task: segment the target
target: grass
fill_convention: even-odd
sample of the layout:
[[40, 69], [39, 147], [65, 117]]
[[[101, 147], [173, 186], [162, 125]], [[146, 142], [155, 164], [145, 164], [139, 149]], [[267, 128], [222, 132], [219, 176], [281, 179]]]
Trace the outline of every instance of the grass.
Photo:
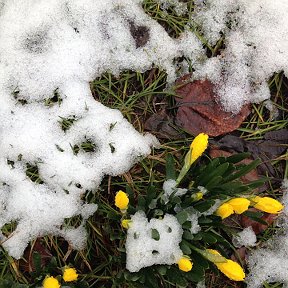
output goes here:
[[[89, 203], [97, 203], [99, 207], [95, 215], [89, 218], [86, 225], [88, 236], [87, 247], [81, 251], [75, 251], [60, 237], [46, 236], [32, 242], [29, 247], [35, 247], [37, 241], [41, 244], [42, 249], [31, 250], [20, 260], [15, 260], [8, 256], [4, 250], [0, 250], [0, 279], [12, 280], [22, 284], [30, 284], [32, 288], [39, 286], [46, 274], [60, 275], [64, 265], [70, 265], [76, 268], [80, 275], [83, 287], [118, 287], [122, 288], [131, 287], [153, 287], [153, 281], [141, 286], [141, 281], [132, 281], [138, 277], [125, 270], [125, 233], [118, 222], [114, 222], [111, 226], [111, 220], [119, 220], [120, 216], [113, 203], [115, 192], [120, 189], [124, 190], [128, 187], [137, 199], [140, 195], [145, 195], [148, 184], [152, 181], [160, 186], [165, 178], [165, 170], [166, 158], [169, 153], [174, 156], [178, 170], [181, 166], [182, 156], [192, 140], [192, 136], [186, 134], [184, 139], [162, 141], [162, 146], [137, 164], [128, 172], [117, 177], [105, 176], [98, 191], [86, 191], [82, 198]], [[138, 131], [144, 131], [144, 124], [146, 119], [165, 105], [169, 108], [174, 106], [174, 95], [173, 88], [165, 91], [166, 83], [166, 73], [156, 68], [144, 73], [127, 71], [123, 72], [117, 77], [107, 73], [91, 82], [91, 89], [96, 100], [111, 108], [119, 109]], [[279, 118], [273, 119], [273, 112], [267, 110], [265, 103], [253, 104], [252, 113], [236, 132], [240, 137], [248, 141], [255, 140], [261, 140], [266, 132], [287, 128], [287, 95], [288, 82], [282, 72], [272, 77], [269, 84], [271, 90], [273, 106], [277, 108], [279, 113]], [[171, 37], [177, 38], [189, 22], [189, 15], [193, 10], [193, 2], [188, 0], [188, 13], [180, 16], [169, 8], [166, 12], [155, 1], [147, 0], [143, 4], [146, 13], [160, 23], [164, 27]], [[206, 287], [211, 288], [245, 287], [243, 284], [236, 284], [210, 271], [206, 276]], [[27, 269], [27, 265], [32, 264], [31, 255], [43, 254], [44, 249], [52, 255], [47, 263], [37, 268], [41, 271]], [[270, 161], [276, 170], [284, 165], [284, 172], [279, 172], [279, 178], [288, 177], [288, 152]], [[178, 287], [174, 283], [164, 278], [159, 269], [148, 269], [147, 274], [158, 282], [163, 288]], [[92, 152], [98, 147], [87, 138], [87, 141], [71, 147], [76, 155], [79, 151]], [[43, 183], [39, 176], [37, 165], [27, 164], [26, 175], [34, 182], [39, 184]], [[219, 40], [215, 47], [209, 47], [199, 32], [195, 31], [207, 47], [210, 55], [215, 56], [221, 48], [223, 39]], [[67, 131], [77, 119], [73, 117], [66, 119], [62, 118], [59, 122], [63, 130]], [[53, 96], [45, 101], [45, 105], [61, 104], [61, 99], [56, 89]], [[261, 235], [261, 241], [269, 239], [275, 232], [273, 225]], [[65, 220], [65, 225], [77, 227], [82, 220], [78, 217]], [[2, 234], [10, 234], [15, 228], [15, 223], [11, 223], [2, 228]], [[279, 186], [270, 183], [270, 193], [274, 196], [280, 195]], [[277, 288], [283, 285], [277, 284], [264, 284], [263, 288]], [[194, 287], [191, 283], [189, 287]]]

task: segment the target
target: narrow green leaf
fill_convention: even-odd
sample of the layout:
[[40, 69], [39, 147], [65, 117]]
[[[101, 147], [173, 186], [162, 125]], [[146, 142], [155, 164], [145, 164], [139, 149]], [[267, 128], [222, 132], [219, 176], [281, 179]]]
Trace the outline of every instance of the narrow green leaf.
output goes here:
[[262, 162], [258, 159], [243, 167], [240, 171], [233, 174], [224, 179], [225, 183], [232, 181], [241, 177], [245, 175], [257, 167], [257, 166]]
[[182, 240], [182, 242], [180, 244], [180, 248], [182, 251], [184, 255], [190, 255], [192, 251], [191, 250], [188, 243], [186, 242], [188, 241]]
[[241, 153], [230, 156], [226, 158], [226, 161], [230, 163], [234, 163], [232, 164], [238, 163], [245, 159], [250, 157], [251, 155], [250, 153], [246, 152], [242, 153]]
[[176, 173], [174, 160], [173, 156], [169, 153], [166, 158], [166, 179], [169, 179], [176, 180]]
[[228, 163], [224, 163], [220, 165], [219, 166], [214, 168], [214, 171], [210, 172], [212, 173], [208, 173], [203, 177], [202, 178], [200, 182], [199, 181], [200, 185], [204, 186], [208, 189], [206, 186], [209, 182], [213, 181], [213, 179], [224, 174], [229, 167], [230, 164]]
[[204, 212], [210, 209], [215, 203], [215, 201], [213, 200], [207, 200], [199, 202], [194, 205], [194, 208], [200, 212]]

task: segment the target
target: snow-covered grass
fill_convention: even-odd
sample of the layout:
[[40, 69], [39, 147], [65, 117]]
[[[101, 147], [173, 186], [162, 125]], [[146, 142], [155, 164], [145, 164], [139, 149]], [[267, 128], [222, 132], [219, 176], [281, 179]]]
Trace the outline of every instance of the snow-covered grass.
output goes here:
[[[162, 148], [123, 175], [116, 177], [107, 176], [100, 182], [103, 174], [119, 174], [128, 169], [135, 160], [114, 172], [96, 172], [92, 162], [82, 174], [83, 163], [98, 147], [89, 136], [103, 131], [102, 122], [98, 127], [94, 122], [101, 111], [106, 115], [109, 110], [95, 103], [92, 95], [107, 107], [119, 109], [125, 117], [138, 131], [143, 132], [143, 120], [157, 110], [153, 101], [157, 95], [173, 103], [173, 86], [165, 90], [167, 77], [169, 82], [174, 83], [173, 59], [185, 54], [186, 58], [179, 66], [180, 73], [188, 71], [197, 59], [219, 55], [223, 46], [223, 36], [214, 43], [209, 43], [205, 40], [201, 30], [192, 25], [192, 29], [208, 51], [202, 55], [197, 38], [187, 37], [185, 41], [175, 40], [191, 23], [192, 1], [179, 5], [177, 1], [159, 1], [145, 0], [142, 4], [147, 16], [139, 8], [142, 1], [119, 1], [116, 9], [110, 0], [104, 10], [103, 3], [98, 7], [97, 1], [87, 1], [87, 6], [77, 1], [40, 1], [37, 5], [31, 1], [0, 1], [1, 37], [6, 40], [1, 42], [1, 95], [0, 99], [2, 124], [1, 131], [2, 166], [8, 168], [2, 170], [1, 179], [9, 180], [12, 192], [17, 201], [2, 199], [2, 205], [14, 204], [5, 209], [10, 213], [2, 213], [2, 234], [8, 236], [19, 227], [20, 218], [26, 232], [29, 224], [29, 236], [24, 235], [14, 251], [16, 244], [6, 241], [4, 245], [13, 256], [19, 257], [29, 239], [51, 232], [74, 242], [75, 234], [60, 233], [63, 227], [76, 229], [83, 236], [84, 219], [88, 237], [87, 246], [83, 251], [73, 251], [61, 237], [49, 236], [40, 238], [42, 245], [56, 257], [56, 266], [42, 270], [41, 274], [56, 272], [66, 264], [73, 264], [83, 275], [83, 279], [89, 283], [89, 287], [123, 287], [127, 275], [118, 273], [126, 266], [121, 251], [124, 247], [124, 240], [119, 232], [120, 226], [111, 226], [105, 215], [114, 213], [113, 201], [115, 192], [120, 188], [125, 189], [127, 184], [136, 195], [145, 191], [145, 187], [152, 178], [160, 183], [164, 179], [163, 170], [166, 155], [170, 151], [180, 158], [192, 138], [164, 143]], [[287, 103], [284, 96], [287, 92], [287, 82], [282, 72], [271, 77], [270, 89], [273, 93], [273, 106], [278, 108], [279, 116], [275, 118], [274, 109], [268, 109], [266, 104], [254, 104], [252, 114], [239, 130], [246, 139], [260, 139], [266, 131], [272, 131], [287, 127]], [[11, 277], [21, 283], [39, 283], [38, 277], [27, 272], [25, 263], [32, 264], [28, 254], [21, 261], [14, 260], [2, 250], [0, 262], [1, 278], [6, 279]], [[124, 20], [127, 15], [140, 27], [143, 23], [150, 28], [152, 41], [134, 55], [129, 49], [135, 52], [135, 39], [130, 35], [123, 43], [121, 32], [130, 30]], [[127, 131], [131, 128], [118, 112], [105, 121], [108, 130], [121, 123]], [[276, 67], [260, 77], [260, 87], [275, 72], [281, 72], [280, 58]], [[110, 142], [106, 134], [101, 136], [110, 154], [115, 147], [114, 138]], [[232, 65], [226, 76], [244, 59], [223, 58]], [[247, 39], [238, 38], [231, 32], [231, 44], [244, 43]], [[59, 192], [61, 188], [73, 194], [73, 207], [65, 194]], [[46, 200], [28, 198], [36, 191], [41, 192]], [[103, 23], [102, 36], [91, 28]], [[99, 22], [93, 21], [97, 8], [102, 11]], [[252, 99], [239, 98], [232, 108]], [[222, 9], [225, 1], [215, 1], [218, 11]], [[110, 53], [104, 53], [116, 47], [124, 54]], [[150, 141], [144, 151], [133, 154], [148, 155]], [[73, 246], [83, 247], [83, 237]], [[114, 39], [111, 43], [102, 40], [101, 36]], [[164, 281], [162, 287], [174, 287], [171, 283]], [[274, 46], [268, 52], [273, 61]], [[244, 78], [244, 90], [251, 88]], [[96, 208], [95, 204], [99, 205], [97, 215], [91, 216]], [[71, 157], [79, 160], [75, 165], [70, 161]], [[63, 19], [62, 7], [69, 17]], [[49, 149], [45, 146], [49, 141], [54, 144]], [[70, 155], [63, 159], [61, 150]], [[276, 160], [272, 163], [277, 167], [279, 161], [285, 157]], [[76, 186], [70, 191], [70, 180]], [[267, 90], [260, 98], [268, 98]], [[253, 24], [248, 21], [243, 30]], [[1, 196], [10, 189], [4, 187]], [[34, 219], [39, 219], [35, 230]], [[188, 48], [189, 41], [196, 46]], [[90, 192], [99, 185], [99, 191]], [[108, 29], [111, 35], [106, 35], [104, 30]], [[143, 139], [133, 131], [134, 137]], [[58, 197], [50, 195], [56, 190]], [[50, 62], [49, 68], [45, 63], [48, 58]], [[220, 67], [217, 59], [214, 68]], [[169, 34], [164, 34], [161, 24]], [[153, 61], [160, 69], [153, 68]], [[210, 73], [211, 79], [215, 79], [215, 74]], [[226, 84], [230, 85], [229, 79], [225, 78]], [[227, 103], [227, 98], [224, 94], [223, 101]], [[84, 130], [91, 135], [82, 135]], [[236, 4], [231, 0], [230, 8]], [[277, 10], [272, 18], [278, 17]], [[84, 194], [77, 189], [87, 190]], [[245, 7], [245, 0], [239, 3]], [[278, 1], [285, 8], [284, 1]], [[256, 64], [261, 60], [253, 58]], [[8, 179], [12, 173], [17, 176]], [[151, 17], [159, 22], [151, 22]], [[236, 79], [242, 70], [237, 71]], [[127, 161], [117, 160], [122, 164]], [[89, 90], [89, 80], [92, 94]], [[155, 277], [161, 278], [161, 273]]]

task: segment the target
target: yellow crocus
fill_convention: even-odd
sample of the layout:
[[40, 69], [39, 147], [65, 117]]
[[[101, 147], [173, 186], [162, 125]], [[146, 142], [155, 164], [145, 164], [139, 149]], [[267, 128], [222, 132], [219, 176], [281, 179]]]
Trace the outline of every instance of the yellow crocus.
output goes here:
[[120, 190], [116, 193], [115, 200], [115, 206], [119, 208], [121, 210], [126, 210], [128, 206], [129, 202], [129, 199], [127, 194], [121, 190]]
[[132, 221], [131, 219], [123, 219], [121, 222], [121, 226], [126, 229], [129, 229], [131, 225]]
[[190, 146], [191, 153], [190, 158], [190, 162], [191, 164], [197, 160], [203, 153], [207, 148], [208, 144], [208, 135], [204, 133], [201, 133], [195, 137]]
[[181, 271], [188, 272], [192, 269], [193, 264], [190, 259], [186, 256], [184, 256], [180, 258], [177, 264], [178, 264], [178, 266]]
[[250, 205], [250, 201], [248, 199], [239, 197], [240, 198], [234, 198], [226, 202], [228, 204], [232, 206], [235, 213], [237, 214], [241, 214], [247, 210], [249, 210], [248, 209]]
[[261, 197], [257, 196], [252, 199], [252, 201], [256, 203], [252, 205], [254, 206], [253, 207], [261, 211], [273, 214], [278, 214], [284, 207], [280, 202], [272, 198], [268, 197]]
[[197, 192], [191, 195], [191, 199], [196, 202], [197, 201], [201, 200], [202, 199], [204, 194], [201, 192]]
[[[230, 279], [234, 281], [244, 281], [245, 277], [245, 273], [242, 267], [236, 262], [229, 259], [226, 259], [226, 261], [221, 263], [222, 262], [214, 262], [214, 263], [219, 270]], [[222, 256], [221, 255], [218, 251], [211, 249], [207, 249], [211, 254], [218, 255]]]
[[63, 280], [66, 282], [71, 282], [77, 280], [78, 276], [77, 272], [75, 268], [71, 268], [67, 267], [69, 268], [65, 268], [63, 274]]
[[190, 148], [184, 159], [184, 164], [182, 168], [176, 181], [176, 185], [178, 185], [189, 170], [191, 166], [203, 153], [206, 149], [208, 145], [208, 135], [204, 133], [201, 133], [195, 137], [190, 146]]
[[48, 276], [44, 279], [43, 284], [43, 288], [60, 288], [60, 285], [58, 280], [52, 276]]
[[234, 210], [232, 206], [226, 202], [221, 205], [220, 205], [216, 211], [216, 215], [222, 217], [220, 218], [224, 219], [228, 217], [234, 213]]

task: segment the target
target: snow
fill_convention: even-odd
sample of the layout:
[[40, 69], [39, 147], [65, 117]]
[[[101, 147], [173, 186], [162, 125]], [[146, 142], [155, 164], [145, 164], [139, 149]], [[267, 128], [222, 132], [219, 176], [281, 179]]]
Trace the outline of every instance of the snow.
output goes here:
[[196, 22], [200, 27], [205, 38], [212, 47], [223, 35], [225, 47], [219, 55], [209, 59], [197, 67], [194, 77], [202, 78], [208, 76], [217, 86], [216, 91], [222, 103], [227, 110], [237, 112], [241, 108], [243, 104], [251, 102], [259, 102], [269, 98], [270, 94], [267, 81], [274, 73], [282, 71], [288, 76], [288, 36], [288, 22], [286, 17], [288, 10], [288, 2], [285, 0], [278, 0], [274, 1], [266, 0], [207, 0], [204, 5], [202, 0], [196, 6], [197, 13], [192, 18], [192, 23]]
[[[0, 162], [0, 226], [16, 221], [18, 228], [7, 238], [0, 234], [4, 246], [11, 256], [20, 258], [29, 241], [39, 236], [50, 234], [63, 236], [76, 248], [81, 249], [85, 242], [84, 221], [97, 210], [97, 205], [93, 203], [87, 204], [81, 198], [87, 190], [94, 190], [98, 188], [104, 175], [117, 175], [126, 171], [138, 160], [150, 153], [151, 147], [157, 145], [157, 140], [149, 134], [140, 135], [125, 119], [119, 111], [110, 109], [95, 101], [88, 83], [105, 72], [110, 72], [117, 76], [121, 71], [128, 70], [143, 72], [155, 67], [166, 71], [168, 85], [172, 85], [179, 74], [176, 59], [183, 56], [188, 58], [194, 69], [193, 78], [208, 77], [217, 87], [216, 91], [226, 110], [237, 112], [244, 103], [261, 101], [270, 97], [267, 81], [275, 72], [284, 71], [286, 76], [288, 72], [288, 23], [287, 19], [288, 5], [287, 0], [239, 0], [218, 0], [196, 1], [196, 12], [186, 30], [178, 39], [171, 39], [163, 27], [145, 13], [141, 6], [143, 0], [50, 0], [0, 0], [0, 115], [1, 119]], [[207, 59], [201, 43], [190, 28], [196, 21], [211, 46], [225, 33], [225, 48], [220, 55]], [[173, 7], [179, 15], [186, 12], [186, 3], [174, 0], [157, 0], [164, 10]], [[83, 219], [82, 224], [75, 230], [63, 227], [64, 220], [80, 214]], [[27, 174], [27, 165], [37, 167], [42, 184], [31, 181]], [[146, 41], [139, 43], [131, 31], [143, 26], [148, 36]], [[75, 119], [69, 129], [63, 130], [60, 124], [62, 118]], [[93, 151], [88, 152], [81, 148], [81, 143], [88, 142], [93, 144]], [[46, 103], [57, 94], [63, 99], [58, 103]], [[218, 201], [207, 214], [213, 213], [217, 207]], [[78, 153], [72, 152], [75, 145], [79, 147]], [[171, 193], [171, 182], [165, 192]], [[111, 144], [116, 150], [111, 151]]]
[[[149, 222], [143, 211], [138, 211], [131, 217], [132, 223], [127, 232], [126, 249], [126, 268], [131, 272], [137, 272], [142, 268], [158, 264], [167, 264], [169, 265], [177, 263], [183, 254], [179, 246], [179, 245], [182, 240], [182, 236], [183, 230], [176, 217], [172, 215], [167, 214], [161, 219], [152, 218]], [[159, 235], [159, 239], [152, 239], [152, 229], [158, 230]]]
[[250, 226], [246, 228], [245, 228], [240, 232], [235, 235], [232, 240], [233, 245], [238, 248], [242, 247], [243, 246], [248, 247], [252, 247], [256, 245], [257, 239], [256, 235], [251, 226]]
[[252, 252], [249, 256], [248, 263], [248, 267], [250, 272], [247, 278], [247, 288], [258, 288], [262, 287], [263, 283], [266, 282], [270, 283], [275, 282], [279, 282], [284, 284], [284, 287], [288, 286], [288, 216], [288, 180], [286, 179], [283, 183], [283, 190], [284, 194], [281, 202], [285, 205], [284, 210], [278, 219], [278, 224], [279, 232], [262, 247]]

